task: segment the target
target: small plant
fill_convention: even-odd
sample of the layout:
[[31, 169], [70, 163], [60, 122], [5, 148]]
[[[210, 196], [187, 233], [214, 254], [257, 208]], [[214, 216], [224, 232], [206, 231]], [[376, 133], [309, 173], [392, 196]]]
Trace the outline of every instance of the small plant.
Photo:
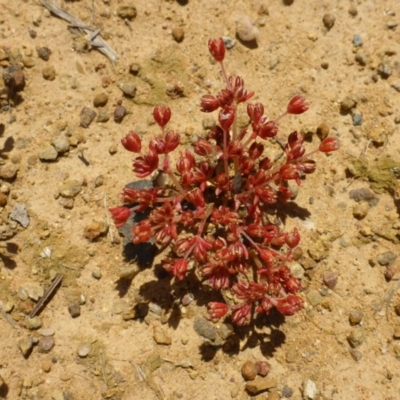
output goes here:
[[[268, 313], [274, 308], [284, 315], [292, 315], [302, 308], [303, 300], [297, 295], [301, 287], [299, 280], [293, 276], [287, 264], [293, 260], [293, 252], [301, 239], [297, 228], [285, 233], [269, 219], [266, 211], [278, 202], [285, 203], [293, 196], [287, 182], [293, 180], [299, 185], [304, 175], [315, 172], [316, 162], [310, 157], [317, 152], [329, 153], [340, 148], [337, 139], [330, 137], [324, 139], [317, 150], [306, 153], [303, 135], [295, 131], [290, 134], [284, 147], [285, 160], [278, 163], [264, 155], [265, 143], [278, 134], [278, 121], [288, 114], [301, 114], [308, 110], [304, 96], [297, 95], [290, 100], [284, 113], [273, 121], [264, 115], [264, 106], [260, 103], [248, 103], [255, 93], [248, 92], [241, 77], [227, 75], [224, 64], [225, 48], [222, 38], [208, 41], [209, 52], [220, 65], [226, 86], [216, 95], [204, 95], [201, 99], [201, 111], [208, 113], [218, 110], [218, 124], [203, 138], [198, 139], [191, 149], [182, 150], [174, 166], [169, 155], [180, 145], [180, 135], [166, 127], [171, 117], [171, 110], [165, 106], [156, 106], [153, 111], [153, 116], [161, 131], [159, 136], [151, 139], [145, 151], [140, 135], [132, 131], [121, 140], [125, 149], [138, 154], [133, 162], [133, 170], [139, 179], [163, 172], [170, 178], [165, 186], [146, 189], [124, 188], [122, 194], [124, 206], [109, 209], [118, 228], [124, 225], [132, 212], [147, 212], [148, 216], [132, 227], [133, 244], [138, 244], [154, 239], [160, 251], [164, 251], [163, 267], [179, 280], [184, 280], [189, 270], [193, 268], [203, 281], [222, 294], [231, 291], [230, 303], [210, 302], [208, 308], [210, 318], [214, 320], [230, 315], [232, 322], [238, 325], [248, 325], [256, 313]], [[238, 126], [238, 108], [246, 104], [250, 125], [242, 130]]]

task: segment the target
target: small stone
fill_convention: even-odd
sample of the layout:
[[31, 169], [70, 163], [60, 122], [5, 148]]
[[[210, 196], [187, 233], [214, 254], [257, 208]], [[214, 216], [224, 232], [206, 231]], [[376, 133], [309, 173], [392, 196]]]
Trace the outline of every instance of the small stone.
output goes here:
[[182, 297], [181, 304], [185, 307], [186, 307], [194, 300], [194, 296], [193, 293], [187, 293]]
[[315, 307], [320, 304], [323, 300], [323, 299], [319, 291], [314, 289], [315, 290], [311, 290], [307, 295], [307, 299], [312, 306]]
[[5, 207], [7, 204], [7, 198], [6, 194], [5, 194], [1, 192], [0, 193], [0, 207]]
[[172, 29], [172, 35], [175, 41], [179, 43], [183, 41], [185, 33], [184, 28], [178, 26], [174, 26]]
[[356, 62], [362, 66], [365, 66], [367, 63], [367, 59], [365, 53], [362, 51], [360, 50], [356, 52], [355, 57]]
[[234, 329], [232, 325], [232, 324], [225, 322], [223, 323], [222, 323], [218, 331], [220, 337], [224, 340], [228, 339], [228, 338], [234, 334]]
[[104, 108], [99, 110], [99, 113], [96, 120], [98, 122], [103, 123], [107, 122], [110, 118], [110, 117], [109, 113], [107, 109]]
[[11, 180], [15, 178], [17, 174], [18, 168], [18, 166], [13, 164], [14, 163], [5, 163], [0, 169], [0, 178], [7, 180]]
[[23, 356], [26, 358], [29, 356], [32, 350], [33, 346], [33, 341], [31, 337], [25, 337], [27, 338], [20, 339], [18, 342], [18, 347], [20, 350]]
[[28, 294], [25, 288], [20, 287], [17, 292], [17, 296], [20, 300], [24, 301], [28, 299]]
[[73, 302], [68, 306], [68, 310], [72, 318], [75, 318], [80, 316], [81, 312], [81, 308], [79, 302]]
[[43, 371], [47, 373], [51, 371], [52, 366], [52, 362], [49, 360], [44, 360], [42, 363], [42, 367]]
[[286, 385], [284, 385], [282, 389], [282, 395], [286, 398], [290, 398], [292, 397], [294, 393], [293, 389]]
[[325, 27], [329, 30], [333, 27], [335, 22], [335, 18], [332, 14], [328, 13], [323, 16], [323, 23]]
[[400, 338], [400, 326], [396, 326], [393, 334], [393, 338], [396, 340], [399, 340]]
[[153, 332], [153, 337], [154, 339], [157, 344], [166, 345], [171, 345], [172, 341], [171, 337], [165, 333], [164, 329], [160, 326], [155, 326]]
[[74, 205], [74, 199], [70, 198], [61, 198], [58, 200], [58, 204], [64, 208], [69, 210], [73, 209]]
[[323, 69], [327, 70], [329, 67], [329, 62], [327, 61], [322, 61], [321, 64], [320, 64]]
[[193, 326], [196, 333], [205, 338], [211, 341], [214, 341], [217, 337], [217, 332], [213, 324], [209, 321], [203, 318], [199, 317], [195, 317], [194, 324]]
[[86, 107], [84, 107], [81, 112], [80, 115], [80, 126], [85, 127], [83, 128], [88, 128], [96, 116], [97, 115], [96, 112]]
[[390, 251], [388, 251], [378, 255], [377, 258], [378, 263], [382, 266], [388, 266], [394, 262], [396, 260], [397, 256], [396, 254]]
[[39, 150], [38, 155], [39, 159], [42, 161], [54, 161], [57, 159], [58, 155], [58, 153], [56, 149], [51, 145], [48, 145]]
[[26, 284], [25, 288], [28, 294], [29, 298], [36, 302], [43, 296], [44, 292], [44, 290], [42, 286], [37, 283], [31, 283], [27, 285]]
[[66, 152], [69, 151], [70, 144], [69, 143], [68, 139], [65, 135], [61, 135], [56, 137], [52, 140], [52, 144], [58, 153], [61, 154]]
[[355, 361], [359, 361], [362, 357], [362, 352], [356, 349], [350, 349], [350, 351], [349, 351], [351, 356]]
[[45, 80], [52, 81], [56, 78], [56, 72], [54, 66], [51, 65], [46, 67], [42, 69], [42, 75]]
[[268, 362], [264, 361], [257, 361], [256, 363], [257, 373], [258, 375], [263, 377], [267, 376], [271, 368], [271, 366]]
[[346, 114], [350, 112], [356, 105], [357, 104], [355, 100], [351, 97], [349, 96], [347, 96], [342, 100], [341, 105], [341, 112]]
[[316, 132], [318, 136], [321, 141], [325, 139], [329, 134], [330, 130], [329, 126], [324, 122], [317, 127], [317, 131]]
[[132, 63], [131, 65], [130, 63], [129, 72], [133, 75], [137, 76], [140, 70], [140, 65], [136, 63]]
[[388, 63], [386, 62], [384, 63], [380, 63], [378, 66], [378, 72], [380, 76], [384, 79], [387, 79], [392, 73], [392, 69]]
[[23, 69], [19, 66], [13, 65], [9, 67], [3, 73], [3, 78], [4, 84], [14, 92], [18, 92], [23, 90], [25, 86], [25, 77], [22, 70]]
[[40, 58], [45, 61], [48, 61], [50, 57], [51, 53], [51, 50], [49, 48], [45, 47], [41, 47], [37, 48], [37, 53], [39, 57]]
[[140, 272], [139, 266], [134, 265], [133, 266], [127, 267], [121, 270], [119, 275], [120, 279], [131, 280]]
[[25, 323], [27, 329], [32, 330], [36, 330], [42, 327], [43, 324], [42, 323], [41, 319], [37, 316], [36, 316], [32, 318], [27, 318], [26, 322]]
[[353, 17], [357, 16], [358, 12], [357, 8], [353, 5], [351, 5], [348, 10], [348, 13]]
[[267, 377], [263, 378], [258, 376], [253, 381], [246, 383], [245, 389], [252, 395], [254, 395], [269, 389], [277, 387], [277, 380], [273, 378], [269, 378]]
[[304, 400], [312, 400], [316, 398], [317, 392], [317, 388], [315, 382], [310, 379], [308, 379], [304, 382], [303, 387], [303, 396]]
[[98, 94], [94, 97], [93, 102], [94, 107], [98, 108], [99, 107], [103, 107], [107, 104], [108, 100], [108, 96], [107, 94], [103, 92]]
[[93, 271], [92, 272], [92, 277], [98, 280], [101, 279], [102, 275], [101, 269], [98, 267], [94, 267]]
[[251, 42], [256, 40], [259, 35], [259, 31], [255, 26], [252, 21], [250, 17], [246, 15], [244, 15], [237, 19], [236, 24], [236, 32], [237, 36], [241, 41], [246, 42]]
[[360, 324], [363, 318], [363, 314], [361, 311], [355, 310], [353, 311], [351, 311], [349, 315], [349, 322], [352, 326]]
[[134, 98], [136, 91], [136, 86], [131, 82], [120, 82], [118, 85], [119, 88], [123, 93], [126, 97]]
[[128, 113], [126, 108], [124, 106], [120, 105], [116, 107], [114, 111], [114, 121], [118, 123], [121, 123], [124, 118], [127, 114]]
[[241, 369], [241, 373], [243, 377], [246, 381], [251, 381], [255, 379], [257, 375], [257, 368], [254, 362], [250, 361], [247, 361], [242, 365]]
[[39, 341], [38, 348], [39, 353], [47, 353], [54, 347], [55, 343], [55, 341], [53, 337], [51, 336], [47, 336], [45, 337], [44, 337]]
[[73, 198], [75, 197], [81, 192], [82, 188], [82, 184], [80, 181], [74, 180], [70, 180], [72, 181], [67, 181], [63, 184], [59, 190], [60, 197], [61, 196], [65, 198]]
[[227, 49], [229, 50], [233, 48], [236, 44], [236, 40], [232, 38], [228, 37], [223, 37], [224, 44], [226, 48]]
[[86, 357], [89, 353], [91, 349], [91, 347], [90, 345], [86, 343], [82, 343], [79, 347], [77, 351], [78, 355], [82, 358]]
[[304, 257], [300, 259], [300, 262], [304, 269], [306, 270], [313, 269], [316, 267], [317, 263], [311, 258], [308, 257]]
[[264, 15], [268, 16], [269, 15], [269, 11], [267, 5], [264, 3], [262, 3], [262, 5], [261, 3], [257, 12], [260, 15]]
[[132, 5], [123, 5], [118, 7], [117, 12], [118, 17], [122, 18], [120, 19], [124, 19], [133, 20], [136, 16], [137, 14], [136, 7]]
[[53, 336], [55, 332], [54, 329], [48, 328], [43, 328], [38, 331], [39, 334], [43, 336]]
[[84, 231], [84, 236], [86, 239], [93, 240], [97, 239], [108, 232], [108, 226], [106, 222], [102, 221], [94, 221], [85, 226]]
[[357, 34], [353, 35], [353, 37], [352, 42], [354, 46], [359, 47], [363, 45], [363, 41], [362, 37], [358, 34]]
[[386, 26], [390, 29], [395, 29], [397, 27], [398, 23], [397, 21], [391, 21], [387, 22]]
[[360, 326], [356, 326], [352, 331], [348, 337], [348, 341], [351, 347], [354, 348], [358, 347], [364, 342], [366, 334], [364, 328]]
[[30, 221], [28, 213], [25, 204], [15, 204], [11, 212], [10, 217], [13, 220], [19, 223], [22, 227], [27, 228], [30, 222]]
[[362, 188], [358, 189], [350, 190], [349, 195], [350, 199], [352, 199], [357, 202], [367, 201], [366, 202], [372, 207], [378, 204], [379, 200], [379, 198], [368, 188]]
[[336, 272], [330, 271], [326, 271], [323, 275], [323, 281], [326, 286], [330, 289], [333, 290], [336, 286], [338, 280], [338, 276]]
[[353, 215], [355, 218], [360, 220], [366, 217], [370, 208], [369, 204], [366, 202], [356, 204], [353, 208]]

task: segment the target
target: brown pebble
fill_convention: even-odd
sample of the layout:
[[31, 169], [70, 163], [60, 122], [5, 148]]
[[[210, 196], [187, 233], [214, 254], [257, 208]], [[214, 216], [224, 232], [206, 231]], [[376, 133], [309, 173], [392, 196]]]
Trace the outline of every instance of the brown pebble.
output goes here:
[[93, 102], [94, 107], [102, 107], [106, 105], [108, 101], [108, 95], [105, 93], [99, 93], [94, 97]]
[[49, 48], [45, 47], [39, 47], [41, 48], [37, 48], [37, 51], [39, 58], [43, 59], [44, 61], [48, 61], [50, 57], [51, 53], [51, 50]]
[[84, 236], [85, 238], [90, 240], [94, 240], [107, 233], [108, 229], [108, 227], [106, 223], [102, 221], [94, 221], [84, 227]]
[[55, 79], [56, 75], [56, 74], [54, 66], [47, 66], [49, 67], [45, 67], [42, 71], [42, 75], [45, 80], [53, 81]]
[[182, 27], [174, 26], [172, 29], [172, 35], [175, 40], [175, 41], [179, 43], [183, 41], [185, 32], [183, 28]]
[[25, 86], [25, 77], [21, 67], [13, 65], [13, 66], [8, 67], [3, 74], [3, 80], [5, 85], [13, 92], [18, 92], [23, 90]]
[[325, 139], [329, 134], [330, 130], [329, 126], [324, 122], [323, 122], [317, 127], [317, 131], [316, 132], [321, 141]]
[[118, 149], [119, 148], [115, 145], [111, 145], [108, 150], [111, 155], [113, 155], [117, 153]]
[[50, 351], [54, 346], [55, 345], [55, 341], [53, 337], [51, 336], [46, 336], [41, 339], [38, 346], [38, 351], [41, 353], [46, 353]]
[[7, 197], [4, 193], [0, 192], [0, 207], [2, 207], [6, 206], [7, 202]]
[[349, 321], [352, 326], [360, 324], [363, 318], [363, 314], [361, 311], [355, 310], [353, 311], [351, 311], [349, 315]]
[[353, 5], [351, 5], [348, 10], [348, 13], [353, 17], [357, 16], [358, 12], [357, 8]]
[[267, 16], [269, 15], [269, 11], [268, 8], [266, 4], [262, 3], [262, 5], [261, 3], [257, 12], [260, 15], [267, 15]]
[[121, 105], [118, 105], [114, 111], [114, 118], [115, 122], [120, 123], [121, 123], [124, 118], [127, 114], [127, 111], [125, 107]]
[[325, 27], [329, 30], [333, 27], [335, 22], [335, 18], [332, 14], [328, 13], [323, 16], [323, 23]]
[[256, 362], [257, 374], [260, 376], [265, 377], [269, 372], [271, 368], [271, 366], [268, 362], [264, 361], [258, 361]]
[[326, 70], [329, 68], [329, 62], [325, 61], [322, 61], [321, 63], [321, 67]]
[[47, 373], [51, 371], [52, 364], [51, 361], [48, 360], [44, 360], [42, 363], [42, 367], [43, 371]]
[[96, 116], [97, 115], [96, 112], [86, 107], [84, 107], [81, 112], [80, 115], [80, 125], [85, 128], [88, 128]]
[[167, 334], [165, 332], [162, 327], [158, 326], [155, 326], [154, 329], [153, 333], [153, 337], [155, 341], [157, 344], [166, 345], [171, 345], [172, 341], [171, 337]]
[[124, 19], [133, 20], [136, 16], [137, 14], [136, 7], [132, 5], [123, 5], [118, 7], [117, 12], [118, 17], [119, 17], [124, 20], [126, 20]]
[[0, 178], [8, 180], [14, 179], [16, 176], [18, 169], [19, 168], [15, 165], [11, 163], [7, 163], [1, 167], [0, 170]]
[[332, 290], [334, 289], [336, 285], [338, 280], [338, 274], [332, 271], [326, 271], [323, 276], [323, 280], [325, 284], [328, 288]]
[[76, 317], [80, 316], [81, 312], [81, 308], [79, 303], [75, 301], [68, 306], [68, 310], [72, 318], [76, 318]]
[[251, 381], [255, 379], [257, 375], [257, 367], [255, 363], [251, 361], [246, 361], [242, 366], [241, 371], [243, 378], [247, 381]]

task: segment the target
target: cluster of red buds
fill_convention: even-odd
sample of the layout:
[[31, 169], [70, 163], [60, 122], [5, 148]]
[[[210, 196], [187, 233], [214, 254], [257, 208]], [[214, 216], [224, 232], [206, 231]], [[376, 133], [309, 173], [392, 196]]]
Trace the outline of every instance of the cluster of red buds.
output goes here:
[[[284, 315], [291, 315], [302, 309], [303, 301], [298, 294], [301, 288], [299, 280], [293, 276], [288, 266], [293, 259], [293, 253], [300, 240], [298, 229], [286, 233], [270, 220], [266, 211], [278, 202], [285, 203], [293, 196], [287, 182], [294, 181], [299, 185], [304, 176], [315, 171], [316, 164], [311, 156], [317, 152], [329, 153], [340, 148], [337, 139], [332, 137], [325, 138], [316, 150], [306, 153], [303, 134], [295, 131], [289, 134], [284, 148], [285, 158], [280, 162], [274, 161], [264, 155], [265, 143], [278, 135], [279, 120], [286, 115], [304, 113], [308, 108], [305, 98], [299, 94], [290, 100], [284, 113], [276, 119], [270, 120], [264, 113], [264, 106], [259, 103], [248, 103], [255, 93], [248, 92], [241, 77], [227, 75], [224, 64], [225, 48], [222, 38], [208, 42], [210, 53], [220, 65], [226, 87], [215, 96], [208, 94], [201, 98], [200, 107], [203, 112], [218, 112], [218, 124], [189, 149], [182, 149], [174, 165], [169, 154], [180, 146], [180, 134], [167, 128], [172, 112], [167, 106], [154, 107], [153, 116], [160, 129], [160, 135], [151, 139], [144, 150], [143, 140], [138, 133], [131, 132], [122, 139], [123, 147], [137, 155], [133, 162], [133, 170], [138, 178], [144, 178], [164, 173], [169, 179], [166, 184], [148, 189], [124, 188], [122, 195], [124, 206], [109, 209], [117, 227], [123, 226], [132, 212], [146, 211], [148, 216], [132, 227], [133, 244], [139, 244], [153, 239], [165, 256], [161, 264], [178, 280], [183, 280], [192, 268], [202, 281], [223, 294], [227, 291], [231, 291], [230, 303], [210, 302], [207, 309], [212, 320], [229, 316], [236, 325], [248, 325], [256, 313], [268, 313], [274, 308]], [[243, 103], [247, 103], [248, 127], [239, 129], [237, 120], [238, 108]]]

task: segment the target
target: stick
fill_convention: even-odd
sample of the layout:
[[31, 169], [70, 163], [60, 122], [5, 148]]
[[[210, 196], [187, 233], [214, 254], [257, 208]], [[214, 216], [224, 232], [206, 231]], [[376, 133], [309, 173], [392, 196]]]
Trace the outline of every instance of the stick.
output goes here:
[[63, 278], [63, 276], [59, 274], [58, 274], [53, 281], [48, 289], [47, 289], [42, 297], [35, 306], [29, 315], [29, 318], [33, 318], [38, 312], [42, 307], [47, 300], [51, 297], [57, 287], [61, 282]]

